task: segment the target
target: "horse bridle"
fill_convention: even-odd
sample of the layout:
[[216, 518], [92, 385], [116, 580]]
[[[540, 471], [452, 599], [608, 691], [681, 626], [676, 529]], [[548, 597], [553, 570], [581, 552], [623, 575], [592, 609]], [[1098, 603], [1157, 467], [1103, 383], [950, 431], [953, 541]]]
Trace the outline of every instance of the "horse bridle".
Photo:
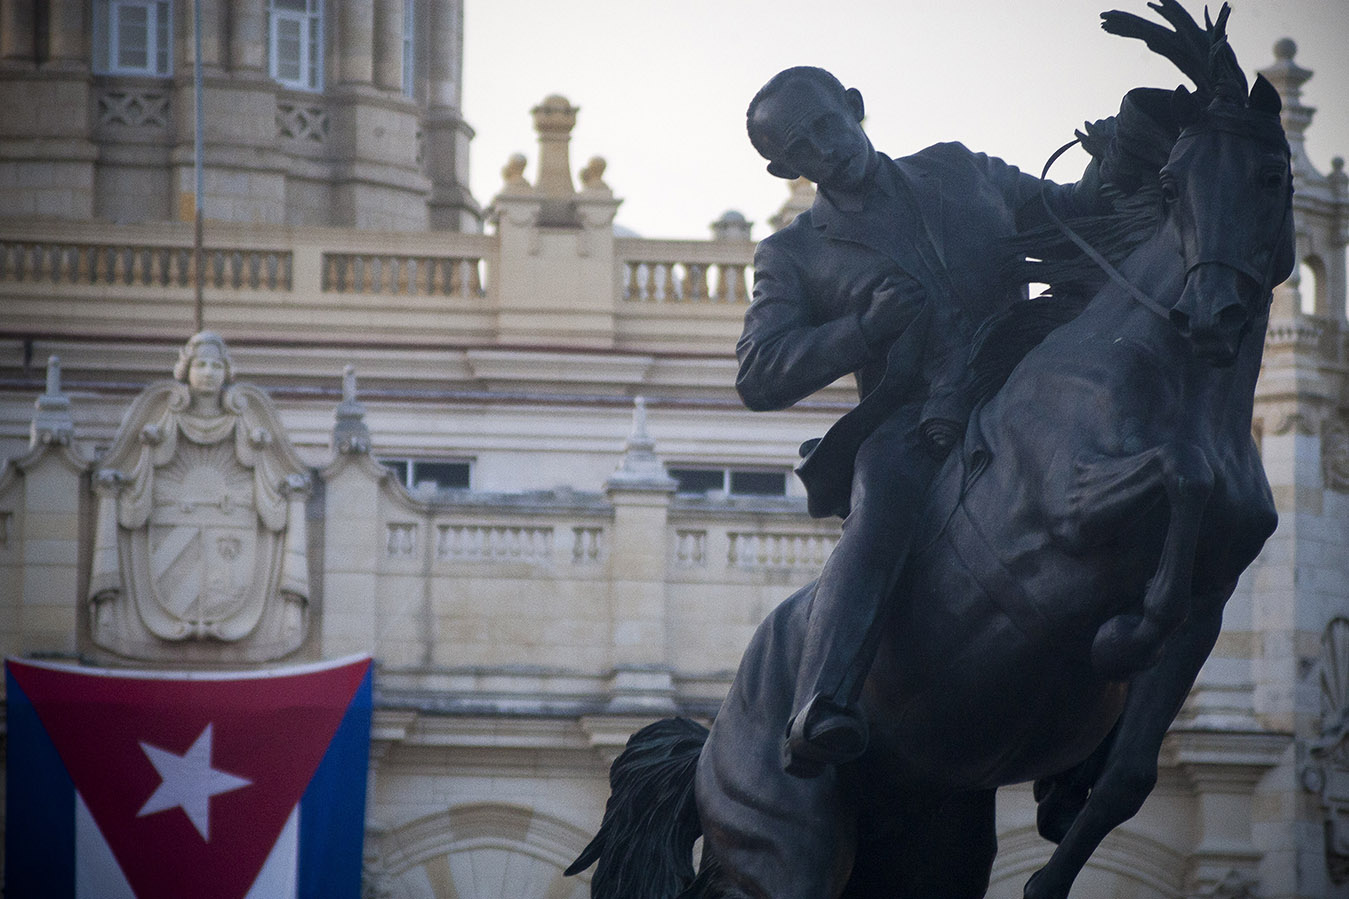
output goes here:
[[[1170, 311], [1127, 279], [1117, 268], [1054, 212], [1048, 201], [1046, 190], [1048, 173], [1053, 164], [1067, 151], [1081, 142], [1081, 138], [1075, 138], [1054, 152], [1045, 163], [1041, 174], [1040, 199], [1050, 221], [1082, 252], [1090, 259], [1118, 286], [1145, 308], [1164, 320], [1171, 322]], [[1211, 262], [1226, 265], [1253, 278], [1261, 287], [1261, 296], [1268, 296], [1273, 288], [1274, 268], [1278, 254], [1272, 250], [1263, 275], [1245, 262], [1220, 259], [1198, 259], [1187, 266], [1186, 277], [1197, 266]], [[1284, 204], [1279, 226], [1275, 233], [1282, 234], [1291, 206], [1289, 202]], [[1176, 140], [1194, 136], [1200, 129], [1188, 128]], [[1201, 130], [1225, 130], [1242, 133], [1216, 125], [1210, 125]]]

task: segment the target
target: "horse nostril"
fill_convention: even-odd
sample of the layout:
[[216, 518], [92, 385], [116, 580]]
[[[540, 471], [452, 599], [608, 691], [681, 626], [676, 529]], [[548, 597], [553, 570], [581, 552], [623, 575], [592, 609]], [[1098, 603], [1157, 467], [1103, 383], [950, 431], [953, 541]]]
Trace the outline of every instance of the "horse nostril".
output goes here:
[[1190, 318], [1188, 314], [1177, 309], [1172, 309], [1169, 314], [1169, 318], [1174, 327], [1183, 335], [1188, 335], [1189, 329]]

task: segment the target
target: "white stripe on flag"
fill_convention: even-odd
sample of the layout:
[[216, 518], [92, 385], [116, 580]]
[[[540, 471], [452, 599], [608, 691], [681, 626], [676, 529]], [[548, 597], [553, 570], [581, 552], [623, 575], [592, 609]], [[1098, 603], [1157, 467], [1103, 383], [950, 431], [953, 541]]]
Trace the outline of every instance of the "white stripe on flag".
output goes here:
[[245, 899], [298, 899], [298, 880], [299, 804], [293, 808], [273, 848]]
[[135, 899], [134, 894], [113, 853], [82, 797], [76, 791], [75, 828], [75, 899]]
[[[112, 851], [82, 797], [77, 791], [75, 817], [75, 899], [137, 899]], [[298, 803], [292, 811], [245, 899], [298, 899], [298, 875], [299, 807]]]

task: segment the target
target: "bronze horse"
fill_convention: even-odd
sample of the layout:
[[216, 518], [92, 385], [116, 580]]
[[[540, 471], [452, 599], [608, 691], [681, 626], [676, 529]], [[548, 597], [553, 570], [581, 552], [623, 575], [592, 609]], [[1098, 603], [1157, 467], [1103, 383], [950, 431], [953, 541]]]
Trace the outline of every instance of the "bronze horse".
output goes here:
[[[596, 899], [866, 899], [978, 897], [985, 893], [996, 849], [993, 797], [998, 786], [1036, 780], [1040, 831], [1059, 846], [1024, 889], [1031, 899], [1063, 899], [1100, 840], [1138, 810], [1156, 782], [1159, 746], [1218, 636], [1224, 604], [1276, 525], [1277, 515], [1250, 428], [1272, 290], [1292, 269], [1291, 175], [1276, 91], [1261, 77], [1250, 91], [1225, 38], [1227, 6], [1201, 29], [1174, 0], [1153, 4], [1174, 31], [1119, 11], [1102, 15], [1107, 31], [1143, 39], [1196, 82], [1196, 94], [1178, 88], [1172, 103], [1177, 137], [1156, 189], [1155, 230], [1127, 256], [1080, 312], [1029, 350], [981, 407], [932, 487], [919, 533], [934, 535], [914, 550], [902, 573], [860, 702], [872, 734], [865, 756], [808, 781], [784, 774], [780, 753], [813, 585], [788, 598], [759, 626], [711, 732], [682, 718], [658, 722], [635, 735], [611, 770], [612, 794], [600, 832], [568, 873], [599, 863], [591, 888]], [[705, 837], [701, 868], [695, 878], [691, 850], [699, 832]]]

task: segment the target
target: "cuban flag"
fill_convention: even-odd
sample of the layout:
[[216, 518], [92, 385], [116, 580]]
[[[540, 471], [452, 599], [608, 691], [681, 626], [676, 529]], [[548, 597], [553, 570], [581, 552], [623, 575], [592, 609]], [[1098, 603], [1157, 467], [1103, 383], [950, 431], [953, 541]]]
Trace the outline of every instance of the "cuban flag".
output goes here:
[[239, 673], [119, 671], [24, 660], [6, 660], [8, 741], [4, 896], [9, 899], [359, 899], [372, 702], [370, 658], [363, 657], [288, 669]]

